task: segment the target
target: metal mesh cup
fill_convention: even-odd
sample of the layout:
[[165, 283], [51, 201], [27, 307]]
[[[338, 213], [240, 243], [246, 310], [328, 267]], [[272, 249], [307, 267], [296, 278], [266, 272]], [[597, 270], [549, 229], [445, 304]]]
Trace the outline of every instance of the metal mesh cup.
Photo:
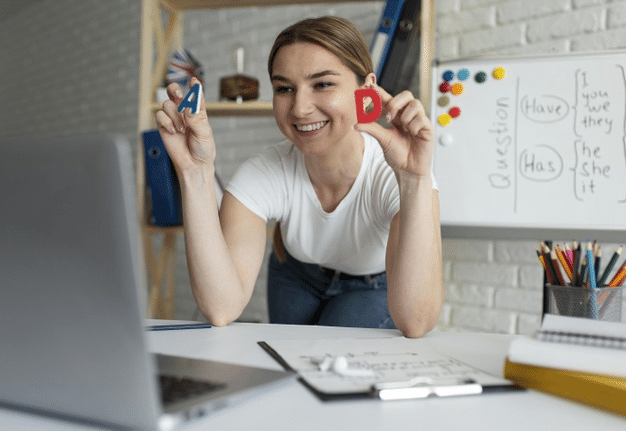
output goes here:
[[563, 286], [547, 285], [549, 300], [549, 306], [548, 313], [553, 314], [575, 317], [581, 317], [599, 320], [621, 322], [622, 296], [623, 287], [619, 287], [611, 288], [609, 287], [590, 289], [591, 288]]

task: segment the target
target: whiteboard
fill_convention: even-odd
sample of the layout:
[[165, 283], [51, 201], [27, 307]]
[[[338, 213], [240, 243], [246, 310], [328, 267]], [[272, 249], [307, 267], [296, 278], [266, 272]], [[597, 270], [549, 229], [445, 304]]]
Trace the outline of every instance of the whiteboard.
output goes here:
[[435, 146], [433, 168], [440, 194], [442, 227], [499, 228], [549, 232], [561, 230], [602, 232], [623, 234], [626, 230], [626, 51], [605, 53], [531, 57], [467, 59], [435, 63], [433, 67], [431, 115], [435, 128]]

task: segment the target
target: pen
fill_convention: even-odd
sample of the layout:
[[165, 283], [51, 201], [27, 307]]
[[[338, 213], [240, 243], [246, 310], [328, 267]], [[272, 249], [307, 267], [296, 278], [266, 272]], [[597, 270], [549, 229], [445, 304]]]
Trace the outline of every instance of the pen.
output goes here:
[[213, 326], [209, 323], [184, 323], [180, 324], [151, 325], [146, 328], [149, 331], [161, 331], [178, 330], [197, 329], [210, 328]]

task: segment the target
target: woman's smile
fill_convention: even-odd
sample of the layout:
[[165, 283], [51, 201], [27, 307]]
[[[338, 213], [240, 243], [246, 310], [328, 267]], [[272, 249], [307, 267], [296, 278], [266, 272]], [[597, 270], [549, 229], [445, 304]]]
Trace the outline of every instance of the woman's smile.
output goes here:
[[296, 129], [301, 132], [311, 132], [318, 131], [327, 125], [329, 121], [327, 120], [328, 121], [324, 121], [308, 124], [295, 124]]

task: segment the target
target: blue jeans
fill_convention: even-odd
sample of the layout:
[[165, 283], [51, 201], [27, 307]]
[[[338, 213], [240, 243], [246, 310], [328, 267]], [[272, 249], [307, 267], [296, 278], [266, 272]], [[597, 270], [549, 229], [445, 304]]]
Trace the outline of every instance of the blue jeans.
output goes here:
[[323, 268], [318, 265], [300, 262], [287, 253], [285, 262], [281, 263], [273, 251], [269, 261], [267, 291], [269, 317], [270, 323], [301, 324], [354, 327], [395, 328], [389, 312], [387, 300], [387, 278], [384, 272], [373, 276], [353, 277]]

